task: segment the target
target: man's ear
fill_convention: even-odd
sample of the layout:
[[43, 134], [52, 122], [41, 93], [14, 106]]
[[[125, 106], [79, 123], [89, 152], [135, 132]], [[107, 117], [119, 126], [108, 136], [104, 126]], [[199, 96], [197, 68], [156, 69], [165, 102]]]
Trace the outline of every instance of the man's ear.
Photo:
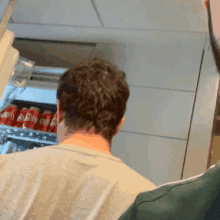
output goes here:
[[57, 122], [58, 124], [62, 122], [63, 120], [63, 114], [61, 108], [60, 102], [61, 101], [57, 100]]
[[118, 125], [116, 133], [117, 131], [117, 134], [119, 130], [120, 130], [124, 123], [125, 119], [125, 118], [124, 116], [121, 120], [120, 124]]
[[203, 4], [206, 10], [207, 12], [208, 10], [208, 8], [209, 0], [203, 0]]

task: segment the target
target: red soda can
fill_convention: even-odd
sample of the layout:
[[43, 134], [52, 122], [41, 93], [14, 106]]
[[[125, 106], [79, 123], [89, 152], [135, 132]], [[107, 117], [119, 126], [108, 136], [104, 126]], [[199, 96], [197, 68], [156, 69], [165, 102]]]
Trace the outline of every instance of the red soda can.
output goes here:
[[7, 107], [1, 111], [1, 117], [0, 124], [4, 124], [2, 125], [6, 124], [8, 113], [8, 107]]
[[23, 126], [21, 127], [26, 128], [30, 128], [30, 125], [33, 120], [33, 116], [31, 110], [29, 109], [27, 109], [26, 115], [23, 122]]
[[7, 119], [9, 114], [10, 105], [8, 106], [1, 111], [1, 119], [0, 123], [4, 125], [8, 124], [7, 123]]
[[56, 112], [50, 124], [50, 126], [49, 131], [55, 133], [57, 132], [57, 112]]
[[48, 110], [45, 110], [42, 116], [42, 119], [40, 123], [41, 125], [41, 130], [44, 131], [49, 131], [50, 127], [51, 119], [52, 121], [53, 116], [52, 112]]
[[17, 117], [18, 117], [19, 111], [18, 107], [15, 105], [12, 104], [8, 106], [1, 112], [1, 124], [2, 124], [10, 126], [15, 126]]
[[35, 107], [31, 107], [28, 111], [24, 120], [23, 127], [35, 130], [35, 128], [36, 130], [38, 126], [37, 125], [39, 118], [40, 113], [40, 109], [39, 109]]
[[36, 126], [36, 130], [42, 130], [43, 122], [43, 114], [40, 113], [39, 115], [39, 119], [37, 125]]
[[39, 129], [38, 128], [38, 122], [40, 118], [40, 109], [36, 107], [31, 107], [30, 110], [32, 111], [33, 115], [33, 121], [30, 128], [34, 129], [35, 130]]
[[26, 108], [22, 108], [21, 111], [20, 111], [15, 123], [15, 127], [23, 127], [23, 125], [26, 115], [28, 111], [28, 109]]

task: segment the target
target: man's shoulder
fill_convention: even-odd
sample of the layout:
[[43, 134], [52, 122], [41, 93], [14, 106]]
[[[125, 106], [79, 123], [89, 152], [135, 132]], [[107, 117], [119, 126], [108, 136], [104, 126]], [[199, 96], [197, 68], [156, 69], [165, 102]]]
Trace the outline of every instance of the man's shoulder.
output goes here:
[[136, 194], [138, 190], [138, 192], [140, 192], [152, 190], [156, 188], [156, 185], [151, 181], [139, 173], [128, 166], [124, 163], [123, 162], [119, 163], [118, 162], [114, 162], [112, 163], [111, 172], [105, 174], [109, 176], [106, 178], [110, 178], [114, 180], [117, 184], [118, 188], [123, 191], [124, 190], [125, 192], [130, 191], [130, 193], [132, 193]]
[[[142, 219], [157, 219], [157, 217], [161, 215], [164, 217], [160, 219], [170, 219], [169, 217], [170, 215], [174, 216], [174, 213], [185, 218], [180, 219], [194, 219], [188, 216], [200, 215], [202, 212], [204, 207], [210, 207], [213, 203], [217, 197], [218, 193], [212, 193], [220, 191], [220, 162], [213, 166], [205, 172], [196, 176], [183, 180], [173, 182], [162, 185], [153, 190], [147, 192], [143, 192], [138, 195], [135, 201], [125, 213], [121, 216], [120, 220], [129, 219], [135, 220]], [[192, 207], [197, 207], [197, 214], [195, 211]], [[171, 219], [177, 219], [177, 215], [176, 217]], [[189, 210], [186, 213], [185, 210]]]
[[209, 190], [211, 186], [215, 187], [220, 184], [220, 178], [219, 180], [220, 172], [220, 163], [216, 164], [210, 168], [205, 172], [195, 176], [186, 179], [168, 183], [162, 185], [158, 187], [154, 190], [150, 192], [145, 193], [141, 193], [137, 199], [137, 204], [141, 203], [145, 200], [146, 201], [150, 201], [159, 199], [169, 194], [179, 198], [183, 196], [184, 192], [191, 192], [189, 191], [195, 192], [195, 190], [201, 190], [201, 193], [205, 193], [205, 189]]

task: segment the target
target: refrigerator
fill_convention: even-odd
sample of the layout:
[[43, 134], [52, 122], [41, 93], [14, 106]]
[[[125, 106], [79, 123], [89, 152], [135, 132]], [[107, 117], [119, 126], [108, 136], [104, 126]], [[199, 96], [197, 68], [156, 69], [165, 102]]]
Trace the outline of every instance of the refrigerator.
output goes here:
[[[17, 52], [14, 60], [13, 69], [7, 70], [14, 73], [8, 75], [8, 82], [4, 89], [2, 97], [0, 101], [0, 109], [1, 113], [10, 104], [16, 105], [20, 111], [24, 107], [28, 109], [32, 107], [36, 107], [40, 110], [41, 114], [46, 110], [50, 110], [54, 116], [57, 110], [56, 103], [56, 94], [58, 82], [61, 75], [67, 70], [80, 62], [93, 58], [95, 53], [96, 45], [94, 44], [68, 42], [48, 41], [37, 39], [27, 39], [15, 38], [11, 35], [11, 48]], [[20, 128], [3, 124], [0, 124], [0, 153], [13, 153], [19, 151], [37, 149], [35, 148], [53, 145], [57, 145], [57, 134], [53, 132], [49, 132], [25, 128]]]

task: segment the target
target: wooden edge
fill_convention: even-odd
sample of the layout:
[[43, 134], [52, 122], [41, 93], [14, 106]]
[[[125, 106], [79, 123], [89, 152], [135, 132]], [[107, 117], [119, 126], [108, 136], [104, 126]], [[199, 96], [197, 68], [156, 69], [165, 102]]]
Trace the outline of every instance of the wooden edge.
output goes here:
[[8, 50], [8, 51], [3, 62], [3, 63], [0, 68], [0, 80], [1, 84], [0, 89], [0, 101], [2, 101], [3, 96], [5, 89], [7, 86], [9, 82], [11, 76], [13, 72], [15, 66], [17, 62], [19, 55], [19, 51], [12, 47]]
[[6, 30], [4, 33], [4, 34], [1, 40], [0, 41], [0, 66], [1, 66], [8, 51], [12, 45], [14, 40], [14, 33], [10, 31]]
[[15, 7], [16, 0], [10, 0], [10, 2], [7, 7], [3, 17], [2, 20], [2, 21], [0, 25], [0, 39], [1, 39], [5, 31], [10, 18]]

